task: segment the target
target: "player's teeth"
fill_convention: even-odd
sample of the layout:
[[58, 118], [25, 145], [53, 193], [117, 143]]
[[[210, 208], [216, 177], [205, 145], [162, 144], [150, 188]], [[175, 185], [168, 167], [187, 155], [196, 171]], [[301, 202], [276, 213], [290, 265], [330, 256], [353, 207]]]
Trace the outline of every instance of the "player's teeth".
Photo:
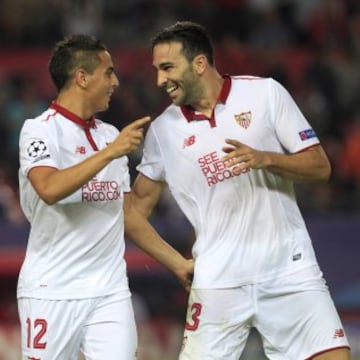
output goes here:
[[170, 93], [178, 88], [175, 86], [173, 87], [171, 87], [167, 89], [167, 92]]

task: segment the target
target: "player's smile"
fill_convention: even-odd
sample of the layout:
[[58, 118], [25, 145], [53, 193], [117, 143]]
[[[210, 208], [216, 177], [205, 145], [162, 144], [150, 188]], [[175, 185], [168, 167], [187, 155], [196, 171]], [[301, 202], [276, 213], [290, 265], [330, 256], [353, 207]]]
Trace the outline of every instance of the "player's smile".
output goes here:
[[167, 92], [171, 99], [175, 99], [179, 94], [179, 85], [177, 84], [172, 82], [169, 86], [168, 83], [165, 87], [166, 92]]
[[177, 85], [173, 85], [175, 86], [167, 87], [166, 90], [168, 94], [172, 93], [176, 91], [178, 87]]

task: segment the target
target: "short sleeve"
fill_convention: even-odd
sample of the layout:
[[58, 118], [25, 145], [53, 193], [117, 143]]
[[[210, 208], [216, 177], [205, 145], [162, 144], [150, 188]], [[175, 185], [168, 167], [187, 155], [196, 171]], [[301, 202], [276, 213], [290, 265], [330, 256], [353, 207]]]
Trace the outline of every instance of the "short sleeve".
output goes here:
[[165, 176], [164, 165], [159, 144], [157, 140], [153, 125], [152, 123], [146, 135], [144, 143], [143, 154], [142, 159], [140, 163], [136, 169], [141, 173], [147, 177], [153, 180], [158, 181], [165, 181]]
[[131, 179], [129, 170], [128, 161], [128, 157], [125, 156], [123, 160], [124, 160], [124, 173], [122, 182], [122, 186], [123, 192], [127, 193], [131, 191], [131, 187], [130, 182], [131, 184]]
[[290, 153], [298, 152], [319, 143], [319, 140], [315, 132], [287, 90], [279, 83], [271, 78], [269, 83], [270, 107], [272, 110], [271, 116], [274, 122], [276, 134], [281, 144], [286, 151]]
[[25, 122], [21, 130], [19, 143], [20, 165], [20, 170], [26, 175], [32, 167], [45, 166], [57, 168], [57, 149], [56, 145], [49, 134], [49, 130], [47, 126], [39, 126], [43, 124], [36, 119], [27, 119]]

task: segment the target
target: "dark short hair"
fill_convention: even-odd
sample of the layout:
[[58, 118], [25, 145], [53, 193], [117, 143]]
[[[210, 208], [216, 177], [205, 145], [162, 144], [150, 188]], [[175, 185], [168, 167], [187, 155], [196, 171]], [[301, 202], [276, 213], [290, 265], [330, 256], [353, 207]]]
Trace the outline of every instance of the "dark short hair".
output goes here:
[[62, 40], [56, 43], [53, 49], [49, 64], [49, 69], [51, 77], [58, 91], [65, 87], [69, 80], [74, 74], [76, 69], [82, 68], [88, 72], [93, 73], [100, 62], [100, 59], [98, 55], [99, 52], [108, 50], [106, 47], [101, 41], [94, 37], [89, 35], [69, 35]]
[[182, 44], [183, 48], [183, 52], [188, 61], [192, 61], [194, 57], [200, 54], [204, 54], [207, 58], [208, 62], [213, 66], [214, 65], [213, 50], [212, 42], [205, 28], [201, 25], [191, 21], [179, 21], [172, 25], [163, 29], [154, 36], [151, 40], [152, 51], [156, 45], [161, 43], [178, 42]]

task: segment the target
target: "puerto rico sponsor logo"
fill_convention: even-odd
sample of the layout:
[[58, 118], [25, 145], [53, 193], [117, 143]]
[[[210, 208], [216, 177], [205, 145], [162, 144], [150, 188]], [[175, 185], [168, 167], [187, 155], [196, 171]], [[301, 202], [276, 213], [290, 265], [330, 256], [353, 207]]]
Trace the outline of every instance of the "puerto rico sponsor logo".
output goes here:
[[220, 182], [222, 182], [250, 171], [249, 169], [243, 169], [236, 165], [230, 168], [226, 166], [232, 161], [227, 162], [223, 162], [215, 150], [199, 158], [198, 160], [201, 170], [207, 181], [209, 187], [214, 185]]
[[314, 130], [310, 128], [299, 132], [300, 139], [303, 141], [316, 137], [318, 137], [317, 136]]
[[118, 182], [113, 180], [111, 181], [100, 181], [94, 178], [89, 182], [82, 186], [82, 202], [96, 202], [111, 201], [121, 199], [122, 195]]
[[236, 121], [239, 125], [245, 129], [246, 129], [250, 126], [252, 118], [252, 114], [251, 111], [246, 111], [248, 112], [242, 112], [239, 114], [235, 114], [234, 117]]

